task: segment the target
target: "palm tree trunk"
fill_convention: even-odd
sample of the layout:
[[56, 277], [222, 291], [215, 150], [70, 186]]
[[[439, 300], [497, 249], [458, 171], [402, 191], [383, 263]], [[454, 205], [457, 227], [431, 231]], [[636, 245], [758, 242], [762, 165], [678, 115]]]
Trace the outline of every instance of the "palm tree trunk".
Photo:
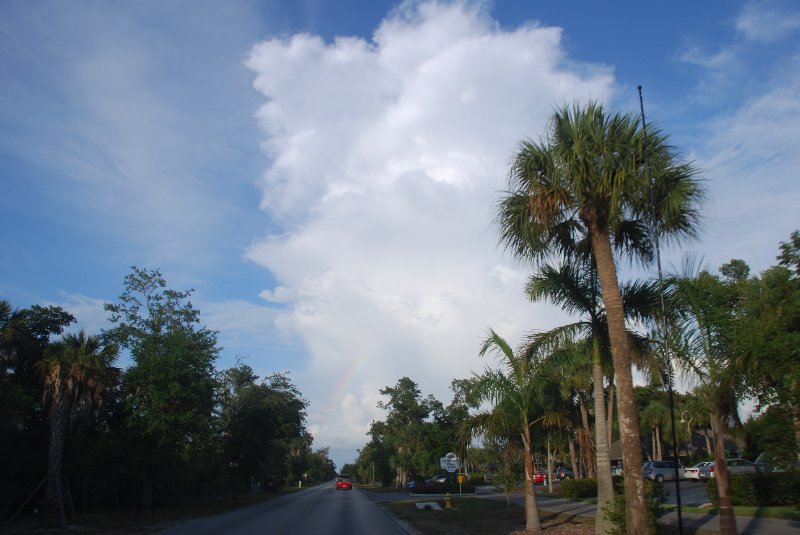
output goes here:
[[661, 440], [660, 435], [660, 427], [656, 425], [655, 430], [655, 437], [657, 448], [657, 457], [658, 461], [663, 461], [663, 457]]
[[526, 421], [522, 436], [524, 448], [525, 478], [525, 501], [526, 523], [526, 530], [535, 533], [541, 532], [541, 526], [535, 492], [534, 481], [534, 466], [531, 449], [531, 438], [530, 429]]
[[47, 493], [48, 501], [61, 526], [66, 528], [69, 523], [64, 494], [63, 467], [63, 454], [66, 437], [67, 417], [67, 410], [66, 401], [62, 396], [58, 385], [53, 385], [54, 391], [49, 413], [50, 437], [48, 460], [48, 482]]
[[657, 452], [655, 434], [655, 429], [651, 429], [651, 450], [652, 454], [648, 456], [650, 457], [650, 460], [658, 460], [657, 457]]
[[707, 455], [711, 455], [713, 450], [712, 448], [711, 441], [709, 436], [707, 427], [703, 426], [703, 432], [706, 444], [707, 450]]
[[729, 475], [725, 461], [724, 450], [724, 434], [723, 436], [724, 425], [721, 417], [717, 414], [711, 414], [711, 421], [715, 444], [715, 467], [714, 476], [718, 490], [720, 533], [722, 535], [737, 535], [738, 531], [734, 514], [733, 507]]
[[583, 434], [584, 439], [581, 448], [584, 454], [585, 463], [588, 477], [592, 478], [596, 476], [595, 447], [593, 441], [593, 437], [589, 420], [588, 411], [584, 402], [583, 397], [580, 393], [578, 396], [579, 408], [583, 429]]
[[615, 399], [615, 387], [613, 382], [609, 383], [608, 392], [609, 390], [608, 398], [607, 423], [608, 441], [609, 447], [613, 442], [613, 423]]
[[598, 490], [597, 513], [595, 524], [595, 535], [607, 535], [613, 526], [605, 513], [606, 508], [613, 502], [613, 482], [611, 473], [610, 454], [610, 444], [606, 421], [603, 381], [603, 373], [598, 336], [593, 335], [593, 344], [592, 367], [595, 419], [597, 475]]
[[600, 228], [595, 218], [590, 224], [592, 247], [596, 259], [598, 276], [601, 284], [602, 298], [606, 310], [618, 398], [619, 423], [624, 465], [624, 482], [626, 502], [626, 527], [628, 535], [639, 535], [648, 531], [639, 421], [634, 391], [624, 311], [608, 230]]
[[547, 477], [548, 489], [551, 494], [553, 493], [553, 483], [552, 479], [553, 469], [553, 453], [551, 449], [551, 441], [549, 437], [546, 442], [547, 450]]
[[575, 441], [572, 430], [570, 431], [568, 437], [568, 445], [570, 454], [571, 462], [573, 473], [573, 477], [580, 477], [578, 466], [576, 453], [575, 446]]

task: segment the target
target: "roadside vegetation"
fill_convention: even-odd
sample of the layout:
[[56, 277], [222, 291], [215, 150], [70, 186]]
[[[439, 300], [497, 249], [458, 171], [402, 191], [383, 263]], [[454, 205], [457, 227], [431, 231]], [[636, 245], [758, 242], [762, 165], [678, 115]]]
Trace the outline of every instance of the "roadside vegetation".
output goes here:
[[[312, 437], [305, 428], [307, 402], [285, 373], [275, 373], [260, 379], [249, 366], [241, 363], [227, 370], [214, 369], [218, 353], [217, 333], [203, 327], [189, 300], [191, 292], [171, 290], [159, 271], [133, 268], [124, 280], [123, 291], [117, 302], [105, 304], [113, 328], [97, 334], [68, 332], [75, 319], [69, 312], [53, 306], [15, 309], [7, 301], [0, 301], [0, 422], [5, 468], [0, 475], [2, 507], [1, 530], [11, 529], [15, 522], [65, 526], [99, 511], [159, 511], [184, 508], [191, 503], [205, 503], [212, 512], [221, 504], [235, 504], [242, 497], [297, 485], [300, 481], [329, 480], [336, 472], [325, 448], [314, 450]], [[130, 355], [131, 365], [124, 371], [115, 365], [121, 353]]]

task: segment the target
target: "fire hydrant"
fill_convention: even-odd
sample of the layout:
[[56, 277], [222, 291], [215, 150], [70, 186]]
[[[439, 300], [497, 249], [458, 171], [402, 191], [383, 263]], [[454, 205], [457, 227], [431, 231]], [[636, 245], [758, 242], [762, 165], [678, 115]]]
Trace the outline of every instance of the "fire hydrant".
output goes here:
[[452, 507], [451, 501], [450, 494], [448, 491], [445, 495], [444, 499], [445, 505], [445, 509], [451, 509]]

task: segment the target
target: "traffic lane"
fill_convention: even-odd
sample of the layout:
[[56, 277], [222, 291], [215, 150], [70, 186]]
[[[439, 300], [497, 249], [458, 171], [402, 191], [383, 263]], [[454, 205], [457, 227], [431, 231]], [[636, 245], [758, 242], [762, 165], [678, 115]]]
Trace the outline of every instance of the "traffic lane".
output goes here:
[[[710, 502], [706, 488], [706, 483], [693, 480], [681, 480], [680, 484], [681, 504], [685, 506], [690, 506], [697, 507]], [[668, 495], [665, 503], [674, 505], [677, 504], [677, 497], [675, 481], [664, 481], [664, 489]]]
[[265, 534], [312, 533], [324, 535], [346, 533], [356, 535], [370, 535], [377, 533], [392, 535], [407, 535], [406, 531], [382, 509], [367, 498], [362, 491], [355, 489], [351, 491], [337, 490], [332, 483], [307, 489], [258, 504], [211, 517], [192, 521], [161, 532], [168, 535], [220, 534], [243, 535], [254, 533]]

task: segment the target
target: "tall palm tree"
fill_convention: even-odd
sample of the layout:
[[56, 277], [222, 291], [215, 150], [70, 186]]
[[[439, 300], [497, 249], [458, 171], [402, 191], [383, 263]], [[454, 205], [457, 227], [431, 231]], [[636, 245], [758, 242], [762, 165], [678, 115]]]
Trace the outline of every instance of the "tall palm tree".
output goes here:
[[541, 532], [541, 526], [534, 488], [534, 466], [532, 452], [532, 429], [538, 396], [538, 386], [535, 379], [536, 361], [529, 352], [514, 352], [506, 340], [491, 330], [483, 343], [480, 352], [481, 356], [491, 353], [500, 356], [505, 366], [505, 371], [488, 369], [476, 378], [476, 393], [479, 398], [495, 403], [494, 413], [504, 420], [513, 422], [522, 439], [525, 470], [525, 497], [526, 529], [534, 533]]
[[103, 347], [99, 336], [88, 336], [81, 330], [78, 334], [65, 334], [60, 341], [51, 345], [37, 365], [45, 384], [44, 396], [48, 407], [48, 417], [50, 429], [48, 463], [48, 480], [47, 490], [48, 500], [63, 527], [68, 524], [71, 508], [67, 508], [65, 501], [66, 484], [63, 477], [63, 457], [66, 441], [71, 430], [78, 421], [90, 418], [93, 411], [101, 405], [105, 391], [113, 384], [120, 371], [111, 366], [117, 354], [117, 347], [109, 346]]
[[[532, 347], [555, 349], [569, 340], [579, 340], [586, 349], [582, 357], [586, 361], [586, 354], [590, 355], [591, 375], [593, 387], [598, 488], [598, 511], [602, 511], [613, 500], [613, 485], [610, 463], [610, 442], [604, 392], [604, 365], [610, 358], [610, 349], [605, 311], [599, 299], [599, 287], [594, 266], [589, 262], [565, 262], [557, 268], [548, 264], [541, 267], [540, 271], [529, 279], [526, 290], [532, 301], [546, 299], [570, 313], [579, 315], [578, 321], [543, 332], [531, 334], [529, 341]], [[642, 321], [650, 318], [658, 302], [658, 296], [655, 284], [648, 282], [632, 281], [621, 286], [622, 297], [628, 319]], [[636, 356], [647, 354], [648, 339], [630, 330], [628, 336]], [[595, 525], [598, 535], [607, 533], [611, 527], [604, 515], [600, 515]], [[652, 363], [648, 360], [637, 358], [635, 363], [652, 374]]]
[[624, 310], [616, 269], [615, 252], [646, 262], [653, 257], [653, 237], [649, 223], [654, 215], [660, 235], [675, 239], [695, 235], [698, 219], [697, 203], [703, 196], [692, 165], [677, 162], [677, 156], [660, 132], [651, 133], [648, 140], [655, 203], [651, 203], [650, 184], [646, 175], [645, 140], [636, 117], [629, 114], [606, 115], [601, 105], [591, 102], [587, 107], [567, 106], [555, 112], [544, 140], [539, 143], [528, 140], [521, 143], [511, 164], [509, 176], [510, 194], [500, 202], [497, 219], [501, 230], [501, 241], [518, 256], [538, 262], [553, 256], [571, 257], [582, 235], [588, 237], [596, 264], [608, 321], [610, 343], [614, 366], [620, 429], [625, 470], [626, 522], [628, 533], [645, 533], [647, 525], [639, 425], [634, 394]]

